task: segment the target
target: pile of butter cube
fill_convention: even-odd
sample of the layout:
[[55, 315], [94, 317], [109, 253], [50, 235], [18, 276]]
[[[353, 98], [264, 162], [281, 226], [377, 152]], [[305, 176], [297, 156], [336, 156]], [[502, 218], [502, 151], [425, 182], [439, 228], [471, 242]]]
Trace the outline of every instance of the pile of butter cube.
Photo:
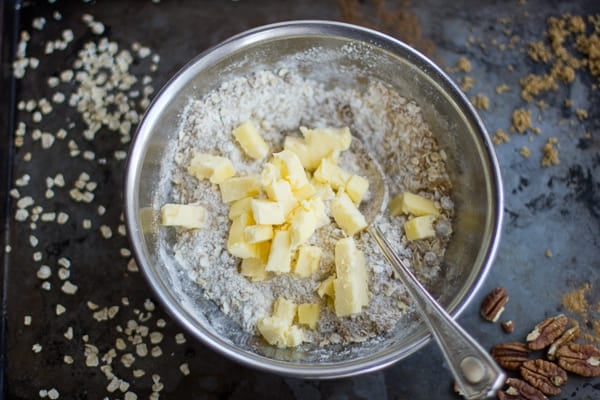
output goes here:
[[[271, 155], [257, 175], [238, 175], [231, 161], [225, 157], [204, 153], [195, 153], [188, 167], [188, 173], [200, 180], [207, 180], [218, 185], [223, 203], [230, 203], [229, 216], [231, 223], [227, 243], [229, 253], [241, 259], [240, 273], [253, 281], [264, 281], [271, 274], [291, 273], [300, 278], [306, 278], [319, 271], [322, 249], [308, 243], [316, 230], [330, 223], [330, 216], [348, 236], [335, 244], [335, 273], [322, 281], [316, 293], [322, 298], [329, 297], [337, 316], [342, 317], [358, 313], [368, 304], [370, 297], [365, 256], [351, 237], [368, 226], [358, 207], [368, 191], [369, 180], [345, 170], [338, 165], [339, 154], [349, 149], [353, 136], [348, 128], [335, 129], [331, 128], [309, 129], [301, 126], [302, 137], [287, 136], [284, 142], [284, 150]], [[262, 336], [271, 344], [280, 347], [293, 347], [303, 342], [303, 330], [294, 322], [315, 330], [320, 314], [320, 304], [296, 304], [284, 298], [278, 298], [274, 303], [272, 316], [259, 320], [257, 326]], [[431, 215], [438, 211], [431, 201], [406, 192], [392, 201], [391, 207], [392, 213], [407, 212], [430, 218], [426, 220], [412, 219], [404, 226], [410, 240], [430, 235]], [[232, 134], [247, 156], [255, 160], [264, 160], [271, 153], [254, 122], [246, 121], [233, 130]], [[162, 225], [176, 225], [192, 228], [201, 227], [206, 217], [202, 206], [166, 204], [162, 209]]]

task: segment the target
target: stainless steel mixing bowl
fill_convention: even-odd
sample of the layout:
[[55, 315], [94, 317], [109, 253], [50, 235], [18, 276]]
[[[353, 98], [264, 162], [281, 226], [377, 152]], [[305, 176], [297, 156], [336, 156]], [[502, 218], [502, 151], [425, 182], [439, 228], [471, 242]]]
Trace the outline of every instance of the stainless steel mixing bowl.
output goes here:
[[429, 290], [453, 316], [457, 316], [474, 296], [490, 268], [499, 242], [503, 205], [501, 177], [493, 149], [483, 124], [466, 98], [441, 69], [409, 46], [381, 33], [351, 25], [320, 21], [297, 21], [265, 26], [240, 34], [201, 54], [178, 72], [157, 96], [140, 124], [130, 151], [125, 184], [126, 221], [132, 247], [139, 265], [159, 300], [172, 316], [193, 335], [215, 350], [246, 365], [281, 374], [309, 378], [329, 378], [353, 375], [379, 369], [406, 357], [426, 344], [431, 337], [415, 314], [410, 314], [382, 338], [348, 346], [332, 346], [299, 350], [272, 348], [255, 336], [244, 332], [213, 304], [202, 296], [202, 291], [176, 262], [169, 248], [171, 237], [158, 227], [158, 209], [167, 201], [169, 190], [167, 152], [176, 139], [182, 110], [190, 98], [199, 98], [233, 77], [264, 69], [275, 70], [284, 67], [331, 86], [359, 87], [366, 77], [374, 77], [393, 87], [403, 96], [414, 100], [422, 107], [424, 116], [448, 157], [447, 163], [454, 186], [452, 197], [456, 208], [454, 231], [444, 262], [443, 275]]

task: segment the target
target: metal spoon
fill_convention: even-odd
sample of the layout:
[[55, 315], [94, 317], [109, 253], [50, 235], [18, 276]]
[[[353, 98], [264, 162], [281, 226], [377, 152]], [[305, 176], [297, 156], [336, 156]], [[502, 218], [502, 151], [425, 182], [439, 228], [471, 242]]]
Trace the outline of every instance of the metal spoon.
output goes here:
[[353, 138], [351, 148], [353, 154], [357, 156], [361, 165], [371, 184], [372, 200], [364, 203], [361, 209], [369, 224], [367, 231], [375, 240], [384, 255], [404, 284], [433, 336], [440, 347], [461, 393], [467, 399], [480, 399], [494, 396], [496, 392], [504, 383], [505, 375], [489, 354], [461, 327], [450, 316], [424, 288], [394, 251], [381, 230], [377, 225], [377, 219], [387, 207], [388, 193], [385, 175], [380, 166], [369, 153], [359, 139]]

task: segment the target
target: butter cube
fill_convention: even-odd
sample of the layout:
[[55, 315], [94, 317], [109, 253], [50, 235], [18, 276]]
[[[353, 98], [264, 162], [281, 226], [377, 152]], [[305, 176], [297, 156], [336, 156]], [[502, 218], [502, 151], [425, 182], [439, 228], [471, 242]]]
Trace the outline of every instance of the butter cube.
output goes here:
[[421, 196], [408, 192], [404, 192], [395, 197], [390, 203], [390, 214], [394, 216], [402, 214], [412, 214], [416, 216], [432, 215], [439, 216], [440, 214], [439, 210], [435, 207], [435, 203], [431, 200], [425, 198]]
[[287, 347], [287, 334], [289, 329], [289, 325], [284, 321], [278, 318], [274, 317], [267, 317], [258, 321], [257, 326], [258, 330], [265, 340], [270, 344], [279, 347]]
[[352, 201], [345, 192], [340, 191], [336, 197], [331, 203], [331, 213], [338, 225], [350, 236], [351, 236], [367, 227], [367, 223], [364, 217]]
[[279, 179], [270, 183], [264, 187], [264, 189], [270, 199], [279, 203], [282, 209], [284, 216], [286, 216], [298, 205], [298, 201], [290, 186], [289, 182], [283, 179]]
[[265, 280], [268, 275], [267, 271], [265, 269], [266, 265], [264, 261], [259, 258], [247, 258], [242, 260], [240, 271], [241, 275], [248, 277], [252, 281], [261, 281]]
[[367, 192], [369, 187], [369, 183], [367, 179], [363, 177], [357, 175], [353, 175], [346, 184], [345, 189], [346, 192], [353, 202], [358, 205], [362, 200]]
[[227, 244], [227, 248], [230, 254], [240, 258], [255, 258], [259, 257], [259, 249], [257, 245], [249, 243], [245, 240], [244, 233], [245, 227], [254, 224], [251, 214], [245, 213], [235, 218], [232, 223], [229, 233]]
[[330, 158], [323, 158], [314, 174], [314, 179], [320, 182], [330, 184], [335, 190], [344, 189], [346, 183], [350, 180], [351, 176], [348, 172], [339, 167], [335, 161]]
[[274, 303], [273, 308], [273, 316], [285, 322], [288, 327], [292, 325], [296, 316], [297, 308], [296, 304], [280, 296]]
[[323, 281], [321, 283], [317, 291], [318, 295], [322, 298], [325, 296], [327, 296], [331, 298], [334, 298], [334, 285], [335, 275], [331, 275]]
[[327, 201], [332, 199], [335, 197], [335, 193], [331, 187], [328, 183], [320, 182], [317, 180], [313, 178], [311, 182], [316, 191], [315, 196], [320, 198], [324, 201]]
[[304, 335], [301, 329], [296, 326], [292, 326], [288, 328], [288, 329], [285, 333], [286, 342], [286, 346], [289, 347], [295, 347], [301, 344], [304, 340]]
[[256, 176], [246, 176], [242, 177], [233, 177], [226, 180], [219, 184], [223, 203], [228, 203], [248, 197], [251, 197], [259, 194], [261, 187], [259, 178]]
[[272, 239], [273, 235], [273, 229], [271, 225], [252, 225], [244, 227], [244, 237], [247, 243], [251, 243], [252, 244], [266, 241]]
[[435, 231], [433, 225], [436, 217], [432, 215], [427, 215], [423, 216], [416, 217], [408, 221], [404, 224], [404, 228], [406, 236], [408, 240], [417, 240], [436, 236], [435, 235]]
[[191, 229], [196, 228], [200, 228], [204, 226], [206, 218], [206, 211], [201, 205], [166, 204], [161, 209], [161, 225], [168, 226], [178, 226]]
[[337, 242], [335, 248], [335, 261], [337, 278], [333, 282], [335, 296], [334, 303], [335, 311], [337, 316], [344, 316], [358, 313], [369, 303], [369, 296], [365, 255], [357, 248], [353, 238], [344, 238]]
[[270, 271], [280, 273], [286, 273], [290, 272], [291, 266], [291, 256], [290, 235], [287, 230], [277, 230], [274, 234], [271, 244], [268, 260], [266, 267], [266, 271]]
[[299, 276], [305, 278], [310, 276], [318, 271], [322, 252], [321, 248], [314, 246], [301, 246], [298, 251], [298, 256], [296, 264], [294, 269], [294, 273]]
[[310, 304], [306, 303], [298, 305], [297, 313], [298, 315], [298, 322], [301, 324], [308, 325], [311, 329], [315, 329], [320, 316], [320, 304]]
[[324, 128], [310, 129], [303, 127], [300, 128], [305, 140], [293, 137], [286, 137], [284, 144], [284, 148], [294, 152], [300, 160], [304, 168], [310, 171], [315, 170], [323, 158], [327, 157], [332, 153], [348, 150], [352, 139], [351, 134], [348, 128], [337, 129], [329, 128]]
[[282, 179], [282, 173], [279, 167], [271, 162], [265, 163], [261, 172], [260, 179], [262, 185], [267, 186], [271, 185], [275, 181]]
[[316, 190], [314, 186], [310, 183], [298, 189], [293, 192], [296, 199], [300, 201], [305, 200], [311, 198], [315, 193], [316, 195]]
[[251, 121], [246, 121], [232, 131], [233, 135], [247, 155], [256, 160], [264, 158], [269, 153], [269, 147], [259, 133], [255, 124]]
[[327, 214], [324, 202], [321, 198], [312, 198], [301, 202], [301, 205], [306, 209], [311, 211], [315, 215], [316, 219], [316, 227], [319, 228], [325, 225], [329, 224], [330, 220], [329, 216]]
[[252, 199], [251, 204], [254, 219], [257, 224], [264, 225], [277, 225], [281, 224], [285, 222], [285, 216], [282, 209], [281, 205], [277, 202], [272, 201], [268, 200], [258, 199]]
[[227, 158], [204, 153], [195, 153], [188, 167], [188, 173], [200, 180], [209, 179], [210, 182], [218, 184], [235, 175], [235, 170], [231, 161]]
[[279, 168], [282, 174], [282, 177], [290, 183], [293, 190], [300, 189], [309, 183], [303, 167], [297, 155], [289, 150], [285, 150], [274, 154], [274, 162]]
[[303, 207], [298, 207], [292, 214], [290, 221], [290, 227], [291, 247], [295, 248], [304, 243], [312, 236], [317, 227], [317, 218], [314, 212], [308, 208], [308, 210]]
[[234, 201], [231, 204], [229, 212], [229, 219], [232, 220], [238, 216], [244, 213], [251, 213], [252, 211], [251, 205], [252, 197], [247, 197], [242, 199]]

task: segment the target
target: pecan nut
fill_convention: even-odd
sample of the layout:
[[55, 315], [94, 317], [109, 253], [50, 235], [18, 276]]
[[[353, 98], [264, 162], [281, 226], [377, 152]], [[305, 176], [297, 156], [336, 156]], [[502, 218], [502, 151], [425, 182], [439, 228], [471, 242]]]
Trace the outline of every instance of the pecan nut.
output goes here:
[[496, 394], [499, 400], [547, 400], [548, 398], [540, 391], [526, 382], [522, 380], [514, 378], [508, 378], [506, 383], [509, 387], [504, 391], [500, 391]]
[[491, 354], [495, 361], [502, 367], [508, 370], [518, 370], [523, 363], [528, 360], [528, 355], [530, 351], [525, 344], [517, 342], [512, 342], [510, 343], [502, 343], [494, 346], [491, 351]]
[[504, 310], [504, 307], [508, 301], [510, 296], [506, 295], [506, 290], [503, 286], [492, 290], [484, 299], [481, 305], [480, 311], [483, 318], [491, 322], [496, 322]]
[[502, 330], [506, 333], [511, 333], [514, 331], [514, 327], [515, 327], [514, 323], [511, 319], [507, 321], [501, 323]]
[[560, 366], [564, 369], [570, 372], [586, 377], [596, 377], [600, 376], [600, 349], [593, 345], [589, 344], [582, 344], [570, 343], [559, 348], [556, 354]]
[[560, 367], [552, 362], [540, 359], [525, 361], [520, 368], [520, 373], [524, 380], [547, 395], [558, 395], [561, 391], [559, 387], [565, 384], [567, 380], [567, 373]]
[[568, 318], [565, 315], [561, 314], [560, 315], [546, 319], [535, 326], [533, 330], [527, 335], [526, 340], [530, 349], [533, 350], [539, 350], [544, 348], [554, 342], [564, 331], [568, 322]]
[[556, 353], [559, 348], [573, 341], [579, 337], [580, 332], [579, 325], [577, 324], [571, 328], [567, 330], [557, 339], [552, 343], [547, 352], [547, 358], [552, 361], [556, 359]]

